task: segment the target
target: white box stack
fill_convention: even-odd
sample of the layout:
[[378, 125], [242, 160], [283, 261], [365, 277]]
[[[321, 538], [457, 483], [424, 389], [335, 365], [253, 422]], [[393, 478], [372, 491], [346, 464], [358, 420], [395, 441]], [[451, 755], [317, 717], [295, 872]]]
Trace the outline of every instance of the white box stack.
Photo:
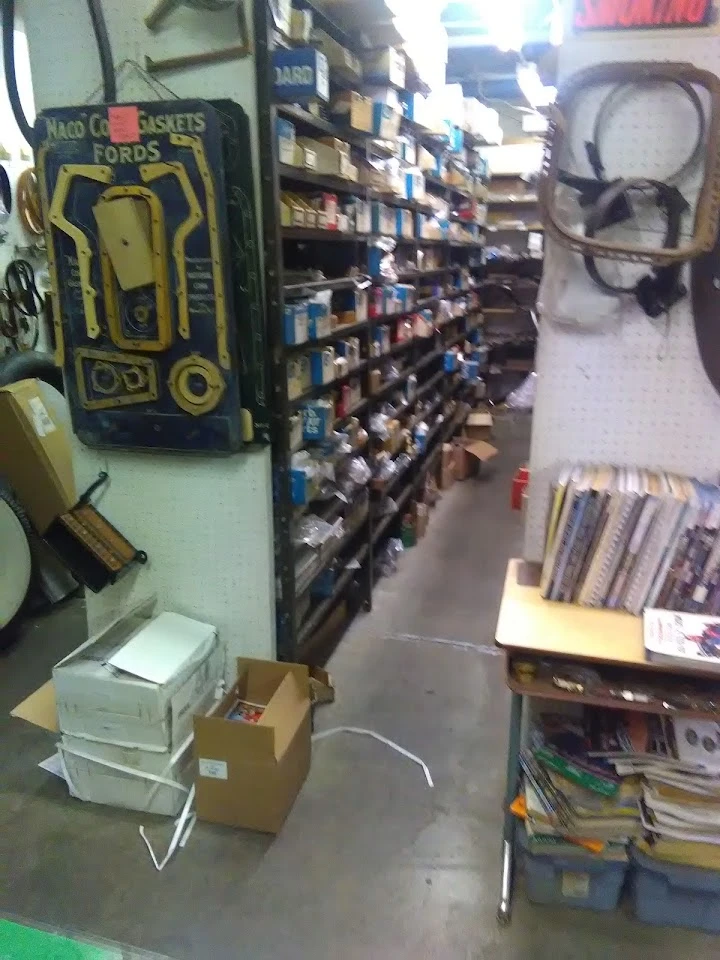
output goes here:
[[121, 619], [96, 638], [90, 639], [53, 668], [58, 722], [62, 737], [58, 748], [71, 794], [83, 800], [173, 816], [182, 808], [193, 778], [191, 749], [194, 713], [206, 713], [218, 697], [225, 661], [215, 627], [168, 611], [152, 618], [146, 610]]

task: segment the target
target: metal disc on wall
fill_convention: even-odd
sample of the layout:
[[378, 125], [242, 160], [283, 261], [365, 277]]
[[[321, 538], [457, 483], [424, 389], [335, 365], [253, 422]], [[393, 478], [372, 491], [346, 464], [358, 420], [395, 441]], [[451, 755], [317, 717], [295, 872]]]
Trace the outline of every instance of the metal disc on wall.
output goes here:
[[21, 522], [9, 503], [0, 498], [0, 542], [2, 546], [0, 553], [0, 628], [6, 626], [17, 613], [25, 599], [29, 587], [31, 574], [31, 553], [26, 533]]

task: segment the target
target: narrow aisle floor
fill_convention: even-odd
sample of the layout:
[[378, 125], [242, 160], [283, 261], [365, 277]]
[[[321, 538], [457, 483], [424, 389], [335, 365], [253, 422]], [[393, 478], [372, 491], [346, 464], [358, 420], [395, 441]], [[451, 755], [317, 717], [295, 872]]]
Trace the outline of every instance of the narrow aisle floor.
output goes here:
[[[350, 724], [378, 732], [424, 759], [436, 783], [429, 788], [420, 767], [378, 741], [343, 733], [315, 744], [311, 774], [279, 838], [275, 839], [198, 823], [187, 848], [159, 875], [152, 866], [136, 830], [144, 821], [158, 846], [170, 835], [168, 822], [68, 799], [64, 785], [34, 767], [52, 751], [53, 737], [6, 717], [10, 706], [42, 680], [55, 660], [78, 643], [79, 618], [71, 609], [39, 623], [30, 639], [43, 653], [31, 659], [19, 648], [6, 658], [0, 680], [0, 725], [5, 763], [0, 804], [0, 859], [6, 875], [0, 881], [0, 911], [157, 951], [177, 960], [430, 960], [604, 960], [616, 952], [626, 960], [704, 960], [712, 955], [714, 941], [710, 937], [644, 927], [624, 916], [530, 907], [518, 892], [512, 926], [501, 930], [496, 923], [508, 700], [501, 657], [493, 653], [492, 640], [507, 558], [521, 550], [522, 518], [509, 510], [510, 477], [527, 452], [527, 424], [504, 423], [497, 442], [502, 452], [484, 478], [455, 485], [433, 512], [427, 537], [403, 556], [398, 574], [380, 583], [373, 612], [356, 620], [329, 665], [337, 683], [337, 703], [317, 711], [318, 729]], [[424, 638], [450, 639], [477, 645], [477, 650], [438, 644]]]

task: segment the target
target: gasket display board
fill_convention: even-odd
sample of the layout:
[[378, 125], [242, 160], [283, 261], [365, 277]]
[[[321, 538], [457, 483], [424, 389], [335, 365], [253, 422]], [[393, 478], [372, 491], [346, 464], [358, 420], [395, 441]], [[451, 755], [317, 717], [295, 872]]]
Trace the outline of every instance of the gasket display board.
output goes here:
[[[246, 118], [239, 106], [191, 100], [66, 108], [44, 111], [36, 121], [37, 167], [43, 205], [53, 301], [57, 359], [63, 364], [74, 431], [87, 446], [215, 452], [236, 452], [252, 434], [252, 408], [243, 416], [239, 330], [259, 322], [260, 305], [254, 212], [249, 201], [251, 176]], [[228, 196], [243, 208], [245, 217], [232, 216], [233, 232], [229, 229]], [[232, 148], [233, 181], [228, 180], [225, 160]], [[242, 334], [249, 344], [256, 339], [248, 329]]]

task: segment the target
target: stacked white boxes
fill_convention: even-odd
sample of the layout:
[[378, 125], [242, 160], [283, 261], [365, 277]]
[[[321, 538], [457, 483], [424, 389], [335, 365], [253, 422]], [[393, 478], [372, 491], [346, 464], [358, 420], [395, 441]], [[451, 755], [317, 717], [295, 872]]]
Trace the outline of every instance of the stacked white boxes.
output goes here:
[[70, 793], [82, 800], [173, 816], [182, 808], [193, 780], [192, 749], [193, 715], [206, 713], [218, 697], [224, 668], [224, 658], [215, 627], [172, 612], [150, 618], [147, 611], [126, 617], [70, 654], [54, 668], [53, 675], [61, 740], [58, 749]]

